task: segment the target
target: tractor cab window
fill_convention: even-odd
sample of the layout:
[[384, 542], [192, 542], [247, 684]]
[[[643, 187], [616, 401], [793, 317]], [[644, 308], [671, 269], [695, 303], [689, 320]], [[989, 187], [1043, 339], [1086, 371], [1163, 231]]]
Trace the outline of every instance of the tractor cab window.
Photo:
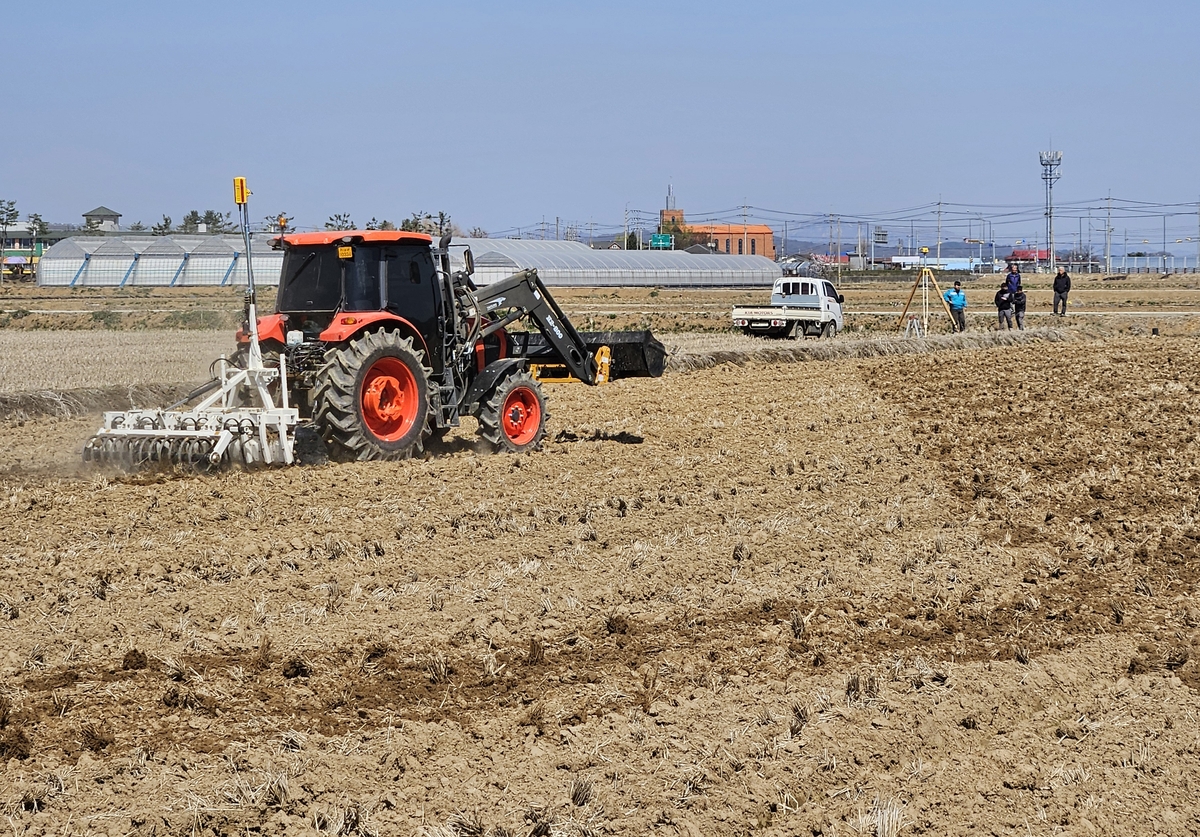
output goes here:
[[432, 258], [427, 247], [397, 247], [384, 247], [382, 253], [387, 265], [388, 304], [390, 308], [398, 305], [405, 306], [415, 295], [422, 298], [431, 297], [431, 291], [436, 288], [436, 278]]
[[282, 268], [276, 308], [279, 313], [330, 313], [336, 310], [342, 298], [342, 267], [335, 250], [327, 247], [292, 247], [286, 251]]
[[397, 245], [382, 248], [383, 259], [386, 263], [387, 289], [386, 309], [405, 318], [425, 334], [433, 334], [437, 323], [437, 313], [436, 302], [440, 289], [431, 253], [428, 246], [407, 246]]
[[380, 280], [380, 247], [359, 246], [354, 248], [353, 260], [342, 260], [344, 272], [344, 292], [345, 302], [343, 310], [356, 312], [379, 311], [384, 305]]

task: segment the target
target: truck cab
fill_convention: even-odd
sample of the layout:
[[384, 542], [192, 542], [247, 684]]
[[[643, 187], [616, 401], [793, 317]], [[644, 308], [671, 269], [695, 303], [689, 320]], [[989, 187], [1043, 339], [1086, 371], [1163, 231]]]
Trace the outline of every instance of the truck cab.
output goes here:
[[835, 322], [839, 331], [843, 328], [843, 319], [842, 304], [844, 299], [829, 281], [815, 278], [783, 277], [776, 281], [772, 289], [771, 306], [795, 307], [815, 311], [819, 311], [826, 315], [822, 320], [831, 319]]
[[780, 337], [832, 336], [844, 329], [843, 303], [845, 299], [828, 280], [815, 277], [784, 276], [774, 281], [768, 308], [734, 307], [734, 324], [749, 334]]

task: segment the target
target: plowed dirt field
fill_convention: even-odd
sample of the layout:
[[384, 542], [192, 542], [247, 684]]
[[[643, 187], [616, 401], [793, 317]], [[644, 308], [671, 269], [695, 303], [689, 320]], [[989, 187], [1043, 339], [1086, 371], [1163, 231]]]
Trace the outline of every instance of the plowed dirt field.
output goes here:
[[551, 440], [533, 456], [480, 455], [467, 427], [435, 458], [396, 464], [333, 465], [214, 476], [93, 474], [75, 465], [95, 418], [0, 423], [0, 819], [13, 834], [847, 835], [946, 834], [1196, 834], [1200, 762], [1199, 523], [1200, 340], [1177, 337], [1083, 340], [915, 356], [705, 369], [595, 388], [564, 386], [550, 391]]

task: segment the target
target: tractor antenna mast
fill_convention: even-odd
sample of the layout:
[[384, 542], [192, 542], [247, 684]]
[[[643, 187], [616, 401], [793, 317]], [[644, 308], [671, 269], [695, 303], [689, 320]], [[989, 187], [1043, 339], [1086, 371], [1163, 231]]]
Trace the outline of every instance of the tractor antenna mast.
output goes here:
[[238, 208], [246, 255], [247, 286], [246, 297], [246, 325], [250, 340], [248, 351], [248, 366], [252, 369], [262, 369], [262, 360], [257, 323], [256, 304], [256, 290], [252, 271], [251, 236], [249, 220], [248, 199], [251, 193], [244, 177], [234, 177], [234, 199]]

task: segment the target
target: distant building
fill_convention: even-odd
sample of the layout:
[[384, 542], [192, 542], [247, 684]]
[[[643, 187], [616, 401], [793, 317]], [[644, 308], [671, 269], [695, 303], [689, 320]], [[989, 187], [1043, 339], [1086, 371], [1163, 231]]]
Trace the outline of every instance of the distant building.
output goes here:
[[739, 255], [760, 255], [774, 260], [776, 255], [773, 230], [769, 226], [760, 224], [688, 224], [686, 228], [689, 232], [705, 234], [710, 243], [715, 243], [715, 252]]
[[[711, 252], [735, 255], [760, 255], [775, 261], [776, 255], [773, 230], [769, 226], [760, 224], [690, 224], [685, 222], [683, 211], [670, 206], [660, 211], [660, 232], [676, 229], [696, 235], [704, 236]], [[673, 204], [673, 199], [669, 197], [668, 202]]]
[[978, 272], [982, 269], [983, 261], [973, 257], [944, 257], [939, 261], [936, 257], [918, 256], [895, 256], [890, 259], [892, 265], [903, 270], [918, 269], [922, 267], [928, 267], [935, 270], [944, 271]]
[[119, 230], [120, 213], [119, 213], [102, 205], [83, 214], [86, 229], [88, 228], [105, 232], [115, 232]]
[[1025, 262], [1048, 261], [1050, 253], [1049, 249], [1037, 249], [1029, 248], [1027, 249], [1014, 249], [1005, 260], [1009, 262]]

